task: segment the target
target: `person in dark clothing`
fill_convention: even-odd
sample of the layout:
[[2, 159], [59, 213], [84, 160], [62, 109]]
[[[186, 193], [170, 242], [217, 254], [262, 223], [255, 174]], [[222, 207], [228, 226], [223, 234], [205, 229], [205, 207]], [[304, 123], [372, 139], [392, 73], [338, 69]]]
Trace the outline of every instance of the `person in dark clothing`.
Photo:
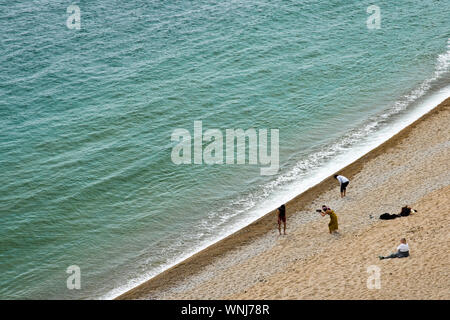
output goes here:
[[401, 212], [398, 214], [393, 214], [385, 213], [381, 215], [380, 214], [380, 219], [385, 220], [390, 220], [395, 219], [399, 217], [405, 217], [410, 215], [410, 214], [418, 212], [417, 210], [413, 209], [410, 206], [406, 206], [401, 208]]
[[409, 216], [412, 213], [414, 213], [418, 211], [411, 208], [411, 207], [407, 205], [408, 206], [402, 207], [401, 211], [399, 215], [403, 217], [405, 216]]
[[283, 223], [284, 227], [284, 235], [286, 235], [286, 209], [285, 204], [283, 204], [277, 209], [278, 227], [279, 233], [281, 236], [281, 223]]

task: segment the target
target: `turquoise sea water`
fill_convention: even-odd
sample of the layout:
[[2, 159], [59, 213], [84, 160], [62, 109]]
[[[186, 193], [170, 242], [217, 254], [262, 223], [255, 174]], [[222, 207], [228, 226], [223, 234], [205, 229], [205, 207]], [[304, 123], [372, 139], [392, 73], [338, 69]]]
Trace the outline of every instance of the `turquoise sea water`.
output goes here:
[[[75, 2], [81, 9], [81, 30], [69, 29], [66, 25], [68, 1], [11, 1], [0, 1], [0, 299], [56, 299], [111, 298], [158, 273], [174, 263], [257, 218], [309, 186], [377, 141], [381, 141], [405, 119], [419, 115], [426, 99], [445, 96], [450, 85], [450, 1], [274, 1], [262, 0], [136, 1], [96, 0]], [[193, 133], [194, 120], [202, 120], [204, 129], [251, 128], [280, 129], [280, 172], [275, 176], [261, 176], [259, 165], [174, 165], [170, 156], [174, 144], [170, 139], [173, 129], [184, 128]], [[75, 264], [81, 268], [81, 290], [68, 290], [66, 268]], [[381, 29], [367, 29], [367, 7], [374, 4], [381, 9]]]

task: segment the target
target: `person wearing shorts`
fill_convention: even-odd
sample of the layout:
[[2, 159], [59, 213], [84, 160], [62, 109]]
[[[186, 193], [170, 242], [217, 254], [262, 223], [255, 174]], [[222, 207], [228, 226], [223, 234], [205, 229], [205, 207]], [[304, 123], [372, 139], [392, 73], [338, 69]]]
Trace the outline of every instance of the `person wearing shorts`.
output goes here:
[[281, 223], [283, 223], [284, 227], [284, 235], [286, 235], [286, 209], [284, 204], [277, 209], [278, 225], [279, 234], [281, 235]]
[[346, 196], [346, 189], [349, 183], [349, 179], [341, 175], [334, 175], [334, 178], [338, 180], [340, 184], [341, 199], [342, 198]]

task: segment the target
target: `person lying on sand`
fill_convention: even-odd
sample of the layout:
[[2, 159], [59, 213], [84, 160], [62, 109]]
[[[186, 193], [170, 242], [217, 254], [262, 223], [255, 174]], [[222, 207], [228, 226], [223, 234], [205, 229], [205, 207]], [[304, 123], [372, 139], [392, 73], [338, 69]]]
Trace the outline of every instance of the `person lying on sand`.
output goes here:
[[283, 222], [284, 226], [284, 235], [286, 235], [286, 211], [285, 204], [283, 204], [277, 209], [278, 227], [279, 233], [281, 236], [281, 222]]
[[330, 221], [328, 225], [330, 234], [334, 233], [338, 233], [338, 221], [337, 216], [334, 211], [327, 206], [323, 204], [322, 209], [323, 210], [318, 209], [317, 211], [320, 212], [323, 217], [326, 215], [329, 215], [330, 217]]
[[380, 261], [381, 260], [383, 259], [396, 258], [401, 258], [408, 257], [409, 255], [409, 246], [407, 243], [405, 238], [403, 238], [400, 240], [400, 244], [397, 248], [397, 252], [385, 257], [383, 256], [379, 256]]
[[407, 204], [404, 208], [403, 206], [399, 215], [400, 216], [408, 216], [412, 213], [414, 213], [418, 211], [413, 209], [409, 206]]
[[393, 214], [385, 213], [381, 215], [380, 216], [379, 218], [383, 220], [390, 220], [395, 219], [399, 217], [405, 217], [410, 215], [410, 214], [418, 212], [418, 211], [413, 209], [409, 206], [404, 206], [406, 207], [402, 207], [401, 210], [400, 214]]
[[334, 175], [334, 178], [338, 180], [340, 184], [341, 199], [342, 198], [346, 196], [346, 189], [349, 183], [349, 179], [344, 176], [340, 175]]

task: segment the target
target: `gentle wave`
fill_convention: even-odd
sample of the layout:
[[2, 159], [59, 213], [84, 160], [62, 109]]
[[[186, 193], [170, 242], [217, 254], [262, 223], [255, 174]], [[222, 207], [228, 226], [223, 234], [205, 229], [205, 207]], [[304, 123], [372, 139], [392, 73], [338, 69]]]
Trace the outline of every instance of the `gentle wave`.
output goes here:
[[[216, 236], [203, 238], [204, 234], [197, 234], [196, 238], [201, 240], [193, 249], [152, 270], [145, 272], [141, 275], [130, 280], [124, 285], [114, 289], [99, 298], [104, 299], [112, 299], [152, 278], [227, 236], [248, 225], [270, 211], [311, 187], [341, 168], [349, 164], [361, 156], [384, 142], [411, 123], [429, 111], [450, 96], [449, 76], [450, 68], [450, 38], [449, 38], [446, 52], [438, 56], [436, 61], [435, 70], [432, 76], [424, 81], [416, 88], [397, 101], [383, 112], [370, 118], [359, 128], [352, 130], [328, 146], [298, 162], [292, 167], [272, 181], [264, 185], [253, 192], [232, 201], [226, 208], [209, 214], [210, 218], [219, 218], [215, 225], [204, 224], [203, 227], [208, 228], [208, 234], [216, 234]], [[240, 216], [246, 217], [227, 225], [234, 218]], [[172, 246], [183, 246], [181, 239], [178, 244], [173, 242]], [[377, 139], [369, 139], [376, 133], [380, 134]], [[226, 229], [219, 230], [219, 226]]]

